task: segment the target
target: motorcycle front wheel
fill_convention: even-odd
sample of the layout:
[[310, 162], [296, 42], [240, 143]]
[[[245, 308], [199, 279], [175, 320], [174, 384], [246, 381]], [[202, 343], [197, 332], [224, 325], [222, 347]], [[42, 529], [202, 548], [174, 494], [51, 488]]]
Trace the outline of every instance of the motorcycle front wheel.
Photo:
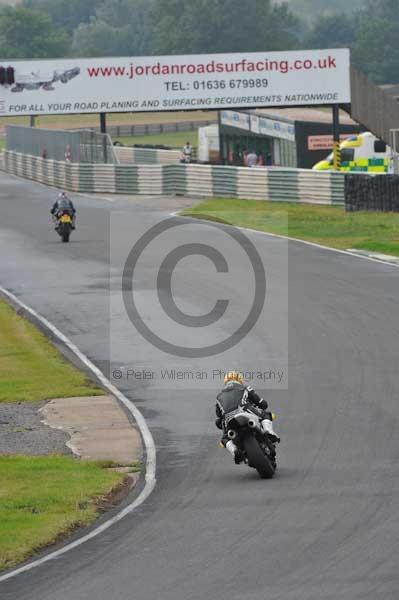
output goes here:
[[256, 469], [260, 477], [268, 479], [273, 477], [275, 470], [269, 458], [266, 456], [255, 437], [251, 433], [242, 440], [242, 444], [248, 459], [248, 465]]

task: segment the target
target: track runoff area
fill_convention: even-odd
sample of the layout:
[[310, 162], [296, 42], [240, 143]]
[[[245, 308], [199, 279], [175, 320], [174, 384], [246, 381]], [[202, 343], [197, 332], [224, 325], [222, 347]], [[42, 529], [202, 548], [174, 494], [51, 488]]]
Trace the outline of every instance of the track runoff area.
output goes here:
[[333, 106], [333, 131], [335, 146], [339, 147], [338, 118], [338, 105], [350, 103], [350, 55], [348, 49], [323, 49], [302, 51], [213, 54], [149, 57], [133, 57], [86, 59], [65, 59], [32, 61], [18, 60], [0, 61], [0, 116], [28, 116], [99, 113], [102, 132], [106, 132], [106, 114], [111, 113], [204, 110], [219, 110], [231, 108], [255, 108], [329, 105]]

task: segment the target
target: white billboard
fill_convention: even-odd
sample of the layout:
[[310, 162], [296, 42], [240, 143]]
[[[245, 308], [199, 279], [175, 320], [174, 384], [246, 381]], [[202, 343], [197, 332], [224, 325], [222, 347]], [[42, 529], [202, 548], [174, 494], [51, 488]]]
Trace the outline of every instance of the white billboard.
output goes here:
[[300, 51], [244, 53], [155, 57], [72, 59], [44, 60], [39, 61], [11, 60], [0, 61], [3, 66], [15, 68], [15, 81], [12, 85], [0, 85], [0, 115], [29, 115], [75, 113], [168, 111], [182, 110], [265, 107], [350, 103], [349, 49], [329, 49]]

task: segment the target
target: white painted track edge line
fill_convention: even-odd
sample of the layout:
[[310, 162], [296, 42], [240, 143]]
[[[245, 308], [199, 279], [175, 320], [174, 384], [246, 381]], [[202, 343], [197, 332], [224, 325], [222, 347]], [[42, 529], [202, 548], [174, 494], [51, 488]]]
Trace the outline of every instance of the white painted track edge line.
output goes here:
[[[231, 227], [254, 234], [258, 234], [299, 243], [320, 249], [345, 255], [365, 260], [398, 268], [399, 265], [396, 264], [391, 261], [380, 259], [370, 256], [360, 254], [348, 250], [344, 250], [323, 245], [303, 239], [267, 232], [220, 222], [210, 221], [211, 222], [225, 226]], [[209, 222], [205, 219], [201, 219], [193, 216], [179, 214], [181, 211], [176, 211], [168, 214], [172, 217], [176, 217], [204, 223]]]
[[68, 347], [91, 372], [98, 378], [102, 385], [124, 405], [134, 418], [141, 433], [145, 445], [146, 457], [145, 486], [137, 498], [114, 516], [81, 537], [57, 550], [0, 576], [0, 582], [4, 581], [40, 566], [47, 562], [56, 558], [94, 538], [106, 530], [132, 512], [146, 500], [154, 489], [156, 482], [156, 451], [153, 438], [145, 420], [138, 408], [121, 393], [74, 343], [44, 317], [24, 303], [8, 290], [0, 286], [0, 294], [32, 316]]

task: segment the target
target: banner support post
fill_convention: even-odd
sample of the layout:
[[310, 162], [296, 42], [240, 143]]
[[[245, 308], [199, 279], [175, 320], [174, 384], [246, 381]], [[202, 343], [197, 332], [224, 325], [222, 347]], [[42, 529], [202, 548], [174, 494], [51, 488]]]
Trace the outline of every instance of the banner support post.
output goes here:
[[341, 165], [340, 139], [339, 124], [339, 104], [332, 104], [333, 129], [333, 169], [337, 171], [340, 169]]
[[107, 132], [106, 129], [107, 129], [106, 122], [106, 113], [100, 113], [100, 132], [105, 134]]
[[[103, 134], [107, 133], [106, 128], [107, 130], [106, 123], [106, 113], [100, 113], [100, 132]], [[102, 141], [103, 147], [104, 162], [108, 164], [108, 162], [107, 140], [104, 134]]]
[[221, 112], [219, 109], [217, 114], [218, 126], [218, 130], [219, 146], [219, 150], [220, 164], [226, 164], [226, 160], [225, 160], [223, 144], [222, 125]]

